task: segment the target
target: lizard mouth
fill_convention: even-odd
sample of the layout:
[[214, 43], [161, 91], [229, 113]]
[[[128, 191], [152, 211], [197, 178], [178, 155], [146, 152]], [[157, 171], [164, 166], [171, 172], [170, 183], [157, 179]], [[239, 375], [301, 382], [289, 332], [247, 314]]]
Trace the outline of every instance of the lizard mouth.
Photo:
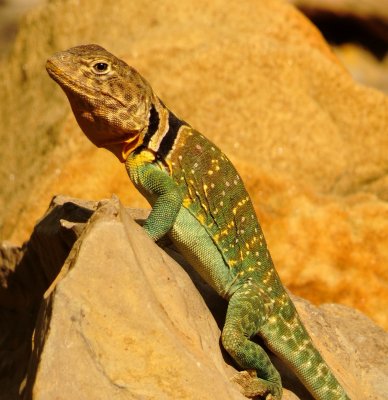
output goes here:
[[51, 78], [57, 82], [59, 81], [58, 74], [59, 76], [59, 70], [55, 63], [50, 59], [48, 59], [46, 63], [46, 69]]
[[58, 83], [65, 93], [74, 92], [78, 94], [82, 97], [87, 98], [93, 95], [92, 91], [86, 86], [77, 84], [76, 80], [71, 76], [63, 71], [58, 65], [54, 57], [50, 58], [46, 61], [46, 69], [49, 75], [54, 81]]
[[56, 62], [50, 58], [46, 61], [46, 69], [50, 77], [62, 87], [65, 83], [72, 86], [74, 79], [73, 79], [61, 70], [58, 66]]

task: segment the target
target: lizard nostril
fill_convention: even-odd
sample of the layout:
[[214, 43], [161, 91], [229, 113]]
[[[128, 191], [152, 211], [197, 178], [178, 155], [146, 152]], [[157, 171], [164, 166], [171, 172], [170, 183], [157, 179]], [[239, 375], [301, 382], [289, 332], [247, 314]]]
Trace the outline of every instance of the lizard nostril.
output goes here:
[[70, 55], [65, 53], [60, 53], [59, 55], [59, 59], [64, 62], [66, 62], [70, 60]]

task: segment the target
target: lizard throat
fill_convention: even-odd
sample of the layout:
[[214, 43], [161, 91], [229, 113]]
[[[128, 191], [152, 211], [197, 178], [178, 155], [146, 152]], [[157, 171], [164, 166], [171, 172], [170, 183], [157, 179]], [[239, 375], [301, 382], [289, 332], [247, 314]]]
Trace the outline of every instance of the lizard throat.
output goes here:
[[136, 136], [131, 138], [130, 138], [126, 141], [123, 144], [121, 155], [122, 157], [121, 162], [125, 162], [125, 161], [128, 157], [141, 143], [140, 134]]
[[141, 135], [139, 132], [135, 136], [130, 136], [127, 140], [118, 142], [107, 142], [99, 144], [98, 147], [105, 148], [110, 151], [118, 158], [121, 163], [125, 162], [129, 155], [138, 147], [142, 144]]

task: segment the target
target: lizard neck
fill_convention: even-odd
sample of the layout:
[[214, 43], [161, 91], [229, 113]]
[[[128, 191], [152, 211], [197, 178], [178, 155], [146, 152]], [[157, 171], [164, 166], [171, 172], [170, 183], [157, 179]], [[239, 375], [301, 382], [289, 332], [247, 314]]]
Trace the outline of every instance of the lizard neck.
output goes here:
[[158, 155], [158, 157], [164, 160], [167, 158], [174, 146], [181, 131], [181, 128], [188, 125], [187, 123], [177, 118], [163, 103], [156, 95], [153, 95], [150, 104], [149, 118], [147, 130], [142, 139], [142, 146], [147, 148]]
[[[140, 131], [131, 133], [127, 140], [109, 147], [105, 144], [104, 146], [117, 155], [121, 162], [125, 162], [129, 155], [138, 148], [145, 148], [150, 149], [153, 153], [157, 153], [161, 143], [163, 140], [169, 129], [169, 111], [158, 98], [153, 92], [148, 104], [148, 114], [146, 114], [146, 118], [143, 123], [144, 128]], [[118, 152], [116, 148], [118, 144]]]
[[155, 152], [158, 151], [162, 141], [168, 131], [169, 127], [168, 121], [170, 112], [156, 95], [153, 95], [151, 99], [150, 105], [148, 127], [142, 141], [143, 146], [148, 148]]

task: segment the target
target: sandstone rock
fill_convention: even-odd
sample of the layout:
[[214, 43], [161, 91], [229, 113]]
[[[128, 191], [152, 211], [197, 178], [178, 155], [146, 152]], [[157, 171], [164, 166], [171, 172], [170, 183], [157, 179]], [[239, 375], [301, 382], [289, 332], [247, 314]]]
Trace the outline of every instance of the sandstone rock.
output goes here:
[[[183, 263], [183, 268], [148, 238], [132, 218], [141, 219], [147, 214], [124, 209], [116, 199], [95, 203], [58, 196], [25, 247], [24, 254], [34, 251], [37, 256], [28, 268], [35, 268], [33, 277], [42, 275], [51, 277], [45, 282], [48, 288], [41, 304], [37, 296], [28, 296], [33, 302], [21, 307], [16, 297], [17, 310], [34, 315], [26, 325], [35, 328], [32, 353], [29, 349], [31, 330], [17, 332], [16, 338], [25, 346], [22, 358], [18, 349], [3, 341], [4, 333], [11, 316], [4, 318], [0, 336], [0, 399], [16, 399], [19, 388], [24, 399], [130, 399], [134, 398], [187, 399], [244, 399], [230, 380], [235, 371], [230, 359], [220, 348], [219, 337], [227, 306]], [[384, 357], [388, 349], [388, 335], [359, 313], [343, 306], [327, 305], [318, 308], [300, 299], [295, 298], [296, 305], [314, 341], [346, 387], [352, 399], [384, 399], [388, 372]], [[308, 395], [285, 365], [275, 358], [275, 363], [281, 372], [285, 388], [284, 400], [309, 399]], [[9, 269], [18, 272], [22, 258], [14, 257], [15, 267], [8, 262]], [[61, 254], [69, 254], [60, 270], [57, 264]], [[11, 308], [9, 302], [4, 305], [0, 300], [0, 315]], [[39, 249], [43, 239], [50, 243], [42, 253]], [[181, 259], [172, 248], [167, 251], [181, 263]], [[34, 287], [34, 282], [24, 289], [29, 293]], [[20, 271], [16, 281], [21, 281], [24, 275]], [[40, 305], [39, 313], [30, 313]], [[27, 375], [23, 381], [28, 359]]]
[[[58, 274], [77, 236], [77, 231], [90, 216], [93, 211], [94, 203], [84, 202], [79, 206], [64, 198], [54, 200], [49, 210], [36, 226], [30, 240], [20, 248], [4, 243], [0, 244], [0, 400], [14, 400], [17, 396], [20, 384], [25, 375], [27, 363], [31, 352], [31, 335], [35, 326], [37, 313], [44, 293], [50, 284]], [[62, 223], [62, 218], [67, 220]]]
[[314, 22], [330, 42], [335, 53], [344, 64], [356, 81], [388, 93], [388, 10], [387, 3], [376, 0], [351, 1], [347, 0], [289, 0], [294, 4]]
[[231, 2], [202, 0], [164, 1], [137, 2], [117, 1], [107, 9], [106, 2], [98, 0], [77, 2], [66, 0], [59, 2], [50, 2], [27, 18], [20, 32], [0, 85], [3, 100], [0, 106], [0, 175], [2, 222], [4, 237], [16, 240], [27, 238], [35, 219], [41, 215], [52, 194], [64, 192], [86, 198], [103, 198], [115, 193], [127, 204], [137, 207], [145, 204], [134, 192], [121, 165], [108, 153], [93, 148], [82, 135], [74, 120], [64, 95], [46, 75], [43, 63], [52, 52], [85, 42], [99, 43], [126, 60], [144, 74], [164, 101], [179, 115], [212, 139], [231, 157], [243, 175], [263, 223], [263, 227], [279, 272], [294, 291], [317, 302], [335, 301], [355, 306], [366, 312], [383, 326], [387, 327], [388, 292], [386, 287], [388, 255], [387, 129], [388, 99], [382, 93], [356, 84], [311, 23], [291, 6], [279, 0]]

